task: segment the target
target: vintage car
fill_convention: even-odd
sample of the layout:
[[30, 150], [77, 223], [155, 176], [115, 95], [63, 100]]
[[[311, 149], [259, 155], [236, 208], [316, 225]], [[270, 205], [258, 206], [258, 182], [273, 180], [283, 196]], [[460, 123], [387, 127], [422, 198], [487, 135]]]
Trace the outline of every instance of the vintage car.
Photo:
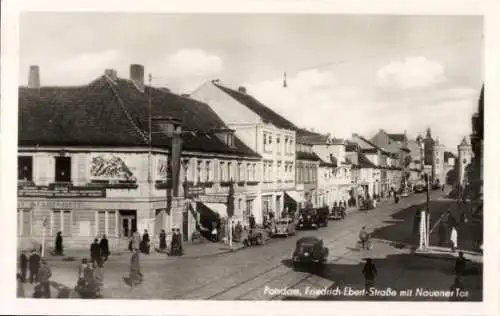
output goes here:
[[275, 221], [274, 226], [272, 229], [272, 236], [275, 237], [280, 236], [284, 236], [288, 237], [290, 235], [295, 235], [295, 224], [292, 218], [284, 218]]
[[339, 220], [344, 219], [346, 214], [345, 209], [343, 206], [334, 206], [331, 211], [328, 218], [332, 220]]
[[327, 206], [320, 208], [317, 209], [317, 219], [318, 227], [328, 227], [329, 210]]
[[266, 231], [259, 228], [251, 228], [243, 239], [243, 242], [244, 246], [248, 247], [253, 246], [264, 245], [266, 240]]
[[360, 210], [370, 210], [375, 208], [376, 207], [376, 203], [375, 200], [371, 199], [362, 199], [360, 202]]
[[298, 214], [298, 218], [296, 228], [299, 229], [318, 229], [319, 227], [317, 210], [312, 208], [308, 208], [310, 209], [304, 209], [300, 210]]
[[294, 269], [310, 265], [314, 265], [318, 267], [322, 267], [327, 261], [329, 250], [328, 248], [324, 247], [322, 239], [312, 236], [300, 238], [296, 243], [296, 247], [293, 253], [292, 257], [293, 265]]

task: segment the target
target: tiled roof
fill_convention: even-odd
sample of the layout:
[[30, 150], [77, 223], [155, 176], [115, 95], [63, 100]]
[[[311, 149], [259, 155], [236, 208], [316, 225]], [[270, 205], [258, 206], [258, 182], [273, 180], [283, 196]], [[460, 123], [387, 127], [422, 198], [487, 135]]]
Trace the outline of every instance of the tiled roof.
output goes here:
[[216, 83], [213, 84], [226, 93], [240, 103], [244, 105], [261, 117], [263, 121], [268, 122], [280, 128], [294, 130], [299, 129], [295, 125], [286, 119], [282, 116], [263, 104], [252, 96], [246, 93], [240, 92], [229, 88]]
[[358, 165], [362, 168], [377, 168], [377, 166], [368, 159], [365, 154], [359, 153], [358, 156]]
[[304, 152], [299, 151], [297, 152], [296, 153], [296, 159], [299, 160], [308, 160], [319, 161], [322, 159], [314, 153]]
[[[174, 94], [164, 89], [145, 87], [142, 93], [131, 80], [119, 79], [112, 82], [104, 75], [89, 84], [77, 87], [42, 87], [38, 90], [19, 87], [19, 126], [18, 133], [20, 145], [86, 146], [147, 146], [148, 116], [148, 101], [151, 94], [151, 116], [170, 116], [180, 119], [183, 130], [183, 148], [187, 150], [221, 153], [259, 157], [259, 155], [246, 146], [235, 136], [235, 145], [230, 148], [209, 131], [215, 128], [227, 128], [221, 119], [206, 104]], [[152, 144], [156, 147], [170, 147], [170, 139], [159, 132], [160, 129], [153, 120], [153, 135]]]

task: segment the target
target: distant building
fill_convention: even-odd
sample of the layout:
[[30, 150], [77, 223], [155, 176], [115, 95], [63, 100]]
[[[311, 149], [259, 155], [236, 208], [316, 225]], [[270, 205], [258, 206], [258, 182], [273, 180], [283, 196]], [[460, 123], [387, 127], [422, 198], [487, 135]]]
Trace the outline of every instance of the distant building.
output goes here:
[[473, 155], [472, 146], [468, 141], [466, 137], [464, 137], [459, 145], [457, 146], [458, 150], [458, 178], [457, 183], [461, 185], [464, 189], [469, 183], [471, 179], [467, 179], [467, 168], [472, 161]]
[[297, 192], [290, 192], [287, 194], [297, 194], [293, 199], [285, 199], [285, 203], [289, 210], [297, 210], [303, 207], [306, 200], [310, 201], [315, 208], [318, 204], [318, 189], [319, 167], [321, 159], [314, 151], [312, 142], [308, 140], [299, 130], [297, 133], [296, 156], [296, 163], [295, 180], [297, 188]]

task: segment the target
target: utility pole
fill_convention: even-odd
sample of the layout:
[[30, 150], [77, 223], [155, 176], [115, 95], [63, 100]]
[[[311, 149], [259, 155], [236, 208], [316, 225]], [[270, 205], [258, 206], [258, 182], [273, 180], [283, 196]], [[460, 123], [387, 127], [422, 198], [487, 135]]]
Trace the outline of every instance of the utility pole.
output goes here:
[[427, 188], [426, 201], [426, 222], [427, 220], [426, 227], [426, 246], [429, 247], [430, 238], [429, 233], [430, 235], [430, 207], [431, 187], [431, 182], [428, 175], [426, 173], [425, 176]]

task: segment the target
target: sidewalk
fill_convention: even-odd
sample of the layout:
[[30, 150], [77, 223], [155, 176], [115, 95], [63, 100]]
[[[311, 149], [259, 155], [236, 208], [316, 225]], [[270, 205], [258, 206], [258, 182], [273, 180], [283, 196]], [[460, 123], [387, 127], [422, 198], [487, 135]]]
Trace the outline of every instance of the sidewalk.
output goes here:
[[[150, 255], [141, 255], [141, 261], [170, 260], [189, 259], [215, 256], [244, 249], [243, 243], [233, 243], [232, 248], [223, 243], [216, 243], [205, 240], [203, 243], [197, 244], [193, 244], [190, 242], [186, 242], [183, 244], [184, 252], [184, 256], [168, 256], [164, 253], [157, 252], [153, 249], [151, 250]], [[43, 258], [48, 262], [67, 261], [79, 261], [83, 258], [90, 258], [90, 252], [83, 249], [67, 249], [64, 256], [55, 256], [47, 255]], [[126, 250], [112, 250], [111, 256], [109, 257], [109, 261], [118, 261], [129, 260], [131, 255], [130, 251]]]

